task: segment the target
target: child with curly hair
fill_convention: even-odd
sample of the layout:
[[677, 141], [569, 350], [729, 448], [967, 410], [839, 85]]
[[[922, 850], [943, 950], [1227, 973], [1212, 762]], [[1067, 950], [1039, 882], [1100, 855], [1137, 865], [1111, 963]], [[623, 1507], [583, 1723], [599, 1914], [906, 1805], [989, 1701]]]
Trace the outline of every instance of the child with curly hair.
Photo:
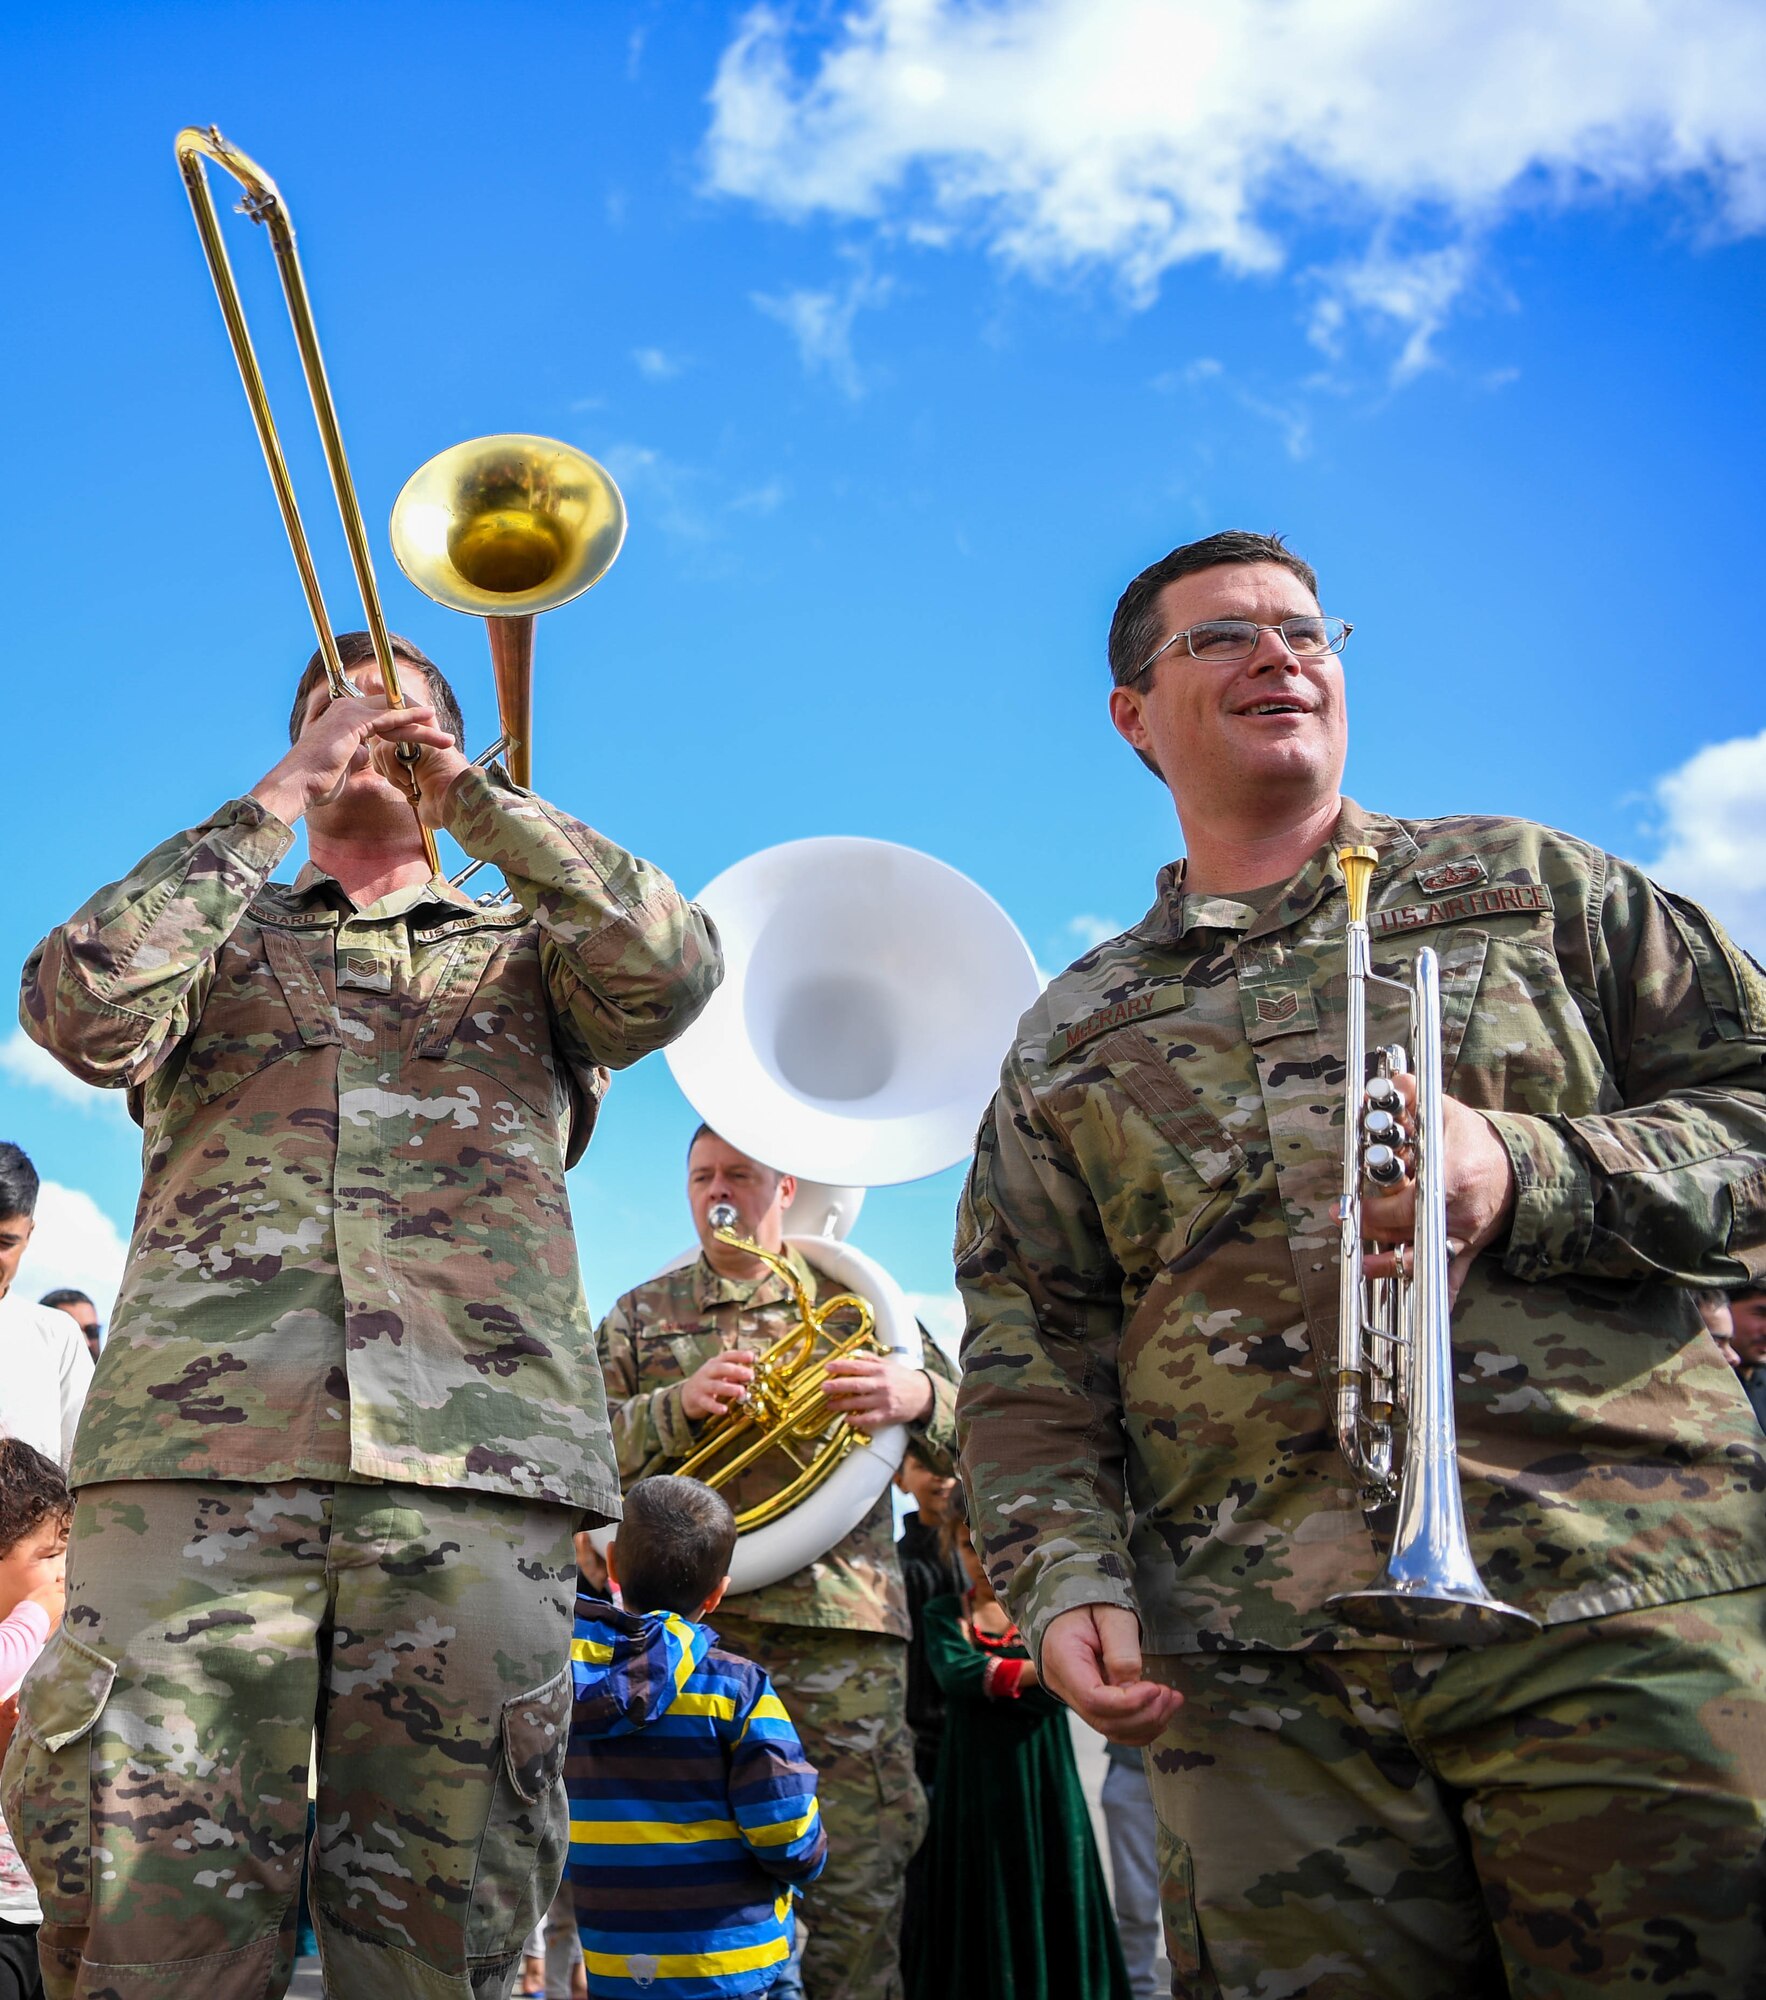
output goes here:
[[[0, 1749], [12, 1733], [18, 1687], [60, 1621], [65, 1603], [65, 1562], [73, 1502], [59, 1465], [18, 1438], [0, 1438]], [[40, 2000], [43, 1993], [35, 1942], [43, 1915], [31, 1879], [4, 1824], [0, 1820], [0, 2000]]]

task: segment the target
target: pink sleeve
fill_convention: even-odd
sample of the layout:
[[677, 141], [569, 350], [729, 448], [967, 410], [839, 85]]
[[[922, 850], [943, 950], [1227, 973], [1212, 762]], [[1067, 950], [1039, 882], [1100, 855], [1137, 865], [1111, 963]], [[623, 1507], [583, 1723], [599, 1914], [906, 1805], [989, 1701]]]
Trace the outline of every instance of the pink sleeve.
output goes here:
[[40, 1605], [27, 1600], [20, 1602], [0, 1624], [0, 1699], [7, 1699], [16, 1692], [26, 1673], [43, 1649], [50, 1634], [50, 1622], [47, 1614]]

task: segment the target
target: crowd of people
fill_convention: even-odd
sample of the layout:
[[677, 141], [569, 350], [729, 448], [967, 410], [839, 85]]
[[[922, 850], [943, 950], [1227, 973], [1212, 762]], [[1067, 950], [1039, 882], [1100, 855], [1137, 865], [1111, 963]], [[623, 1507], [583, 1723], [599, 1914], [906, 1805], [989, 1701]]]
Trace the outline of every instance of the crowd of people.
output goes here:
[[[841, 1812], [763, 1660], [799, 1677], [796, 1638], [754, 1633], [752, 1613], [724, 1595], [737, 1529], [727, 1501], [698, 1482], [637, 1474], [606, 1558], [579, 1533], [570, 1753], [564, 1767], [575, 1862], [527, 1943], [515, 1992], [554, 1999], [687, 1989], [687, 1980], [724, 1979], [716, 1990], [801, 2000], [806, 1922]], [[1112, 1742], [1099, 1804], [1109, 1840], [1109, 1887], [1095, 1846], [1066, 1707], [1041, 1687], [1034, 1659], [978, 1559], [951, 1454], [923, 1429], [907, 1447], [895, 1483], [905, 1507], [892, 1548], [904, 1610], [899, 1705], [927, 1825], [895, 1883], [873, 1879], [892, 1914], [858, 1942], [874, 1990], [919, 2000], [1150, 1999], [1163, 1980], [1154, 1810], [1141, 1751]], [[11, 1285], [30, 1236], [37, 1173], [19, 1147], [0, 1143], [0, 1335], [9, 1365], [0, 1399], [0, 1732], [10, 1736], [19, 1685], [61, 1618], [72, 1500], [64, 1473], [91, 1370], [99, 1316], [86, 1293], [60, 1287], [28, 1302]], [[635, 1293], [620, 1302], [599, 1335], [617, 1388], [654, 1378], [631, 1350], [635, 1326], [665, 1324], [678, 1383], [740, 1384], [780, 1326], [779, 1303], [714, 1239], [733, 1306], [703, 1358], [679, 1352], [680, 1302], [659, 1320]], [[689, 1206], [699, 1216], [738, 1193], [760, 1237], [782, 1236], [791, 1184], [702, 1128], [689, 1154]], [[41, 1995], [35, 1939], [42, 1914], [28, 1871], [0, 1821], [0, 2000]], [[1766, 1286], [1700, 1294], [1704, 1322], [1766, 1425]], [[658, 1860], [647, 1849], [645, 1812], [678, 1816], [685, 1798], [702, 1827], [732, 1823], [740, 1846], [704, 1833]], [[634, 1391], [613, 1404], [615, 1427], [656, 1430]], [[769, 1985], [745, 1983], [769, 1952], [778, 1965]], [[702, 1961], [671, 1986], [662, 1959]], [[863, 1552], [888, 1577], [878, 1525]], [[728, 1903], [708, 1906], [709, 1884], [722, 1881]], [[864, 1829], [871, 1856], [887, 1829]], [[726, 1955], [741, 1972], [705, 1969]], [[813, 1578], [795, 1588], [813, 1604]]]
[[[1109, 635], [1113, 725], [1170, 792], [1184, 838], [1147, 917], [1052, 980], [1009, 1048], [960, 1203], [954, 1265], [967, 1316], [960, 1371], [931, 1340], [827, 1361], [818, 1422], [904, 1435], [914, 1517], [898, 1542], [891, 1491], [739, 1591], [742, 1537], [776, 1483], [757, 1456], [713, 1490], [675, 1470], [712, 1427], [775, 1388], [766, 1357], [830, 1285], [785, 1227], [795, 1181], [701, 1125], [684, 1162], [694, 1253], [589, 1318], [564, 1187], [615, 1070], [684, 1032], [724, 974], [716, 926], [652, 864], [460, 750], [459, 705], [435, 663], [395, 640], [407, 702], [387, 705], [366, 634], [338, 641], [363, 700], [331, 700], [317, 655], [295, 691], [287, 747], [254, 786], [156, 848], [42, 940], [22, 977], [25, 1029], [79, 1077], [130, 1091], [148, 1162], [129, 1265], [95, 1383], [80, 1314], [14, 1297], [37, 1181], [17, 1148], [0, 1149], [0, 1669], [24, 1672], [0, 1799], [24, 1871], [0, 1864], [0, 1964], [45, 2000], [275, 1999], [292, 1976], [302, 1878], [328, 1987], [343, 1996], [500, 2000], [535, 1962], [590, 1995], [676, 2000], [1129, 2000], [1151, 1990], [1155, 1896], [1174, 1994], [1579, 1999], [1648, 1983], [1667, 2000], [1749, 1991], [1766, 1973], [1755, 1895], [1766, 1798], [1766, 975], [1703, 910], [1573, 837], [1515, 818], [1399, 819], [1344, 798], [1346, 621], [1323, 614], [1316, 575], [1280, 539], [1232, 531], [1171, 551], [1125, 590]], [[1393, 1490], [1352, 1468], [1335, 1420], [1361, 1366], [1338, 1345], [1346, 1114], [1345, 856], [1371, 868], [1367, 929], [1383, 985], [1432, 939], [1447, 1084], [1438, 1105], [1466, 1545], [1514, 1615], [1503, 1645], [1394, 1633], [1364, 1614], [1394, 1542]], [[1415, 1085], [1389, 1084], [1396, 1177], [1362, 1189], [1360, 1249], [1374, 1278], [1406, 1276], [1416, 1255]], [[1112, 1913], [1064, 1709], [1107, 1736]], [[479, 903], [430, 869], [418, 821], [504, 873], [512, 904]], [[1402, 1615], [1458, 1621], [1466, 1594], [1435, 1588]], [[308, 864], [274, 879], [303, 821]]]

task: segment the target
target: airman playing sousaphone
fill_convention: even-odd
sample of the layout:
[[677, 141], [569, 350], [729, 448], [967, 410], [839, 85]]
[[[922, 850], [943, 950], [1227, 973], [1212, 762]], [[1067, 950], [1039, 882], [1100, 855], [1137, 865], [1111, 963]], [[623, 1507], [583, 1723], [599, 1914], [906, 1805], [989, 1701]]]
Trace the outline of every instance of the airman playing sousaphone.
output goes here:
[[[730, 963], [726, 992], [675, 1051], [676, 1078], [704, 1117], [687, 1157], [687, 1194], [697, 1251], [619, 1299], [597, 1332], [622, 1482], [664, 1470], [736, 1468], [722, 1489], [745, 1524], [716, 1626], [724, 1644], [767, 1668], [819, 1772], [829, 1860], [804, 1896], [803, 1986], [809, 2000], [893, 2000], [902, 1992], [896, 1947], [906, 1867], [925, 1830], [925, 1808], [905, 1713], [908, 1622], [888, 1485], [907, 1441], [939, 1465], [954, 1453], [955, 1370], [918, 1328], [891, 1277], [821, 1225], [850, 1221], [853, 1186], [913, 1178], [960, 1158], [1014, 1012], [1036, 989], [1029, 954], [1006, 918], [976, 887], [930, 858], [876, 841], [798, 842], [743, 862], [701, 893]], [[767, 1161], [788, 1161], [836, 1188], [805, 1185]], [[966, 1020], [964, 1034], [935, 1036], [928, 1022]]]

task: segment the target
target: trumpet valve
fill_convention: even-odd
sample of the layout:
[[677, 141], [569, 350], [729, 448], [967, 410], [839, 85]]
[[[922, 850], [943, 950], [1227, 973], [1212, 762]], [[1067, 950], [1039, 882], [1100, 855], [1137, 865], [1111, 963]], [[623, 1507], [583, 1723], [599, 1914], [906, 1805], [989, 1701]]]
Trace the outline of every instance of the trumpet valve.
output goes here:
[[1365, 1114], [1362, 1127], [1364, 1142], [1384, 1146], [1396, 1151], [1406, 1143], [1409, 1135], [1401, 1120], [1390, 1110], [1375, 1108]]
[[1406, 1170], [1403, 1158], [1393, 1147], [1385, 1144], [1376, 1144], [1369, 1147], [1364, 1155], [1363, 1168], [1366, 1178], [1380, 1187], [1389, 1188], [1404, 1179]]
[[1366, 1087], [1364, 1100], [1369, 1110], [1394, 1115], [1400, 1112], [1403, 1100], [1399, 1091], [1389, 1075], [1379, 1074], [1370, 1079]]

